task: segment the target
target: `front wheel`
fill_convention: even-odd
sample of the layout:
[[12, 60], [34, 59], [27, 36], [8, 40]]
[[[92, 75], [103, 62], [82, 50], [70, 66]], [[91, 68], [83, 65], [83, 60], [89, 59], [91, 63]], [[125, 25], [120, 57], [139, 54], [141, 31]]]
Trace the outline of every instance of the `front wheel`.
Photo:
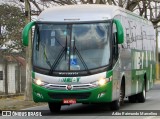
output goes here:
[[48, 105], [50, 110], [50, 112], [55, 113], [60, 112], [61, 106], [61, 104], [59, 103], [50, 103], [49, 101]]
[[119, 110], [120, 106], [120, 104], [119, 100], [116, 100], [110, 103], [110, 109], [113, 110]]
[[124, 92], [125, 94], [124, 90], [124, 86], [125, 85], [121, 84], [120, 92], [119, 99], [114, 101], [110, 103], [110, 109], [113, 110], [119, 110], [120, 106], [123, 105], [124, 101], [124, 94], [125, 96]]

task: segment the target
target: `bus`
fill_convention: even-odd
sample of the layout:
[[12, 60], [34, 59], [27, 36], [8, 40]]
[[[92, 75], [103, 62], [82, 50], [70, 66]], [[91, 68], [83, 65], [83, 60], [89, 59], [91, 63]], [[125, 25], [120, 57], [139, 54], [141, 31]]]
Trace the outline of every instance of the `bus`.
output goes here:
[[50, 112], [57, 112], [61, 110], [61, 106], [65, 105], [76, 104], [74, 103], [90, 104], [94, 103], [99, 104], [101, 103], [108, 104], [111, 110], [119, 110], [124, 101], [125, 98], [128, 98], [129, 102], [135, 103], [136, 102], [143, 103], [146, 99], [146, 92], [154, 85], [156, 68], [155, 67], [156, 60], [155, 49], [156, 45], [154, 28], [151, 22], [131, 12], [119, 7], [107, 5], [85, 4], [87, 5], [79, 5], [57, 6], [45, 10], [39, 15], [37, 20], [29, 23], [25, 26], [22, 32], [24, 45], [28, 47], [28, 34], [31, 28], [34, 26], [34, 30], [32, 52], [32, 78], [33, 100], [36, 102], [47, 102]]

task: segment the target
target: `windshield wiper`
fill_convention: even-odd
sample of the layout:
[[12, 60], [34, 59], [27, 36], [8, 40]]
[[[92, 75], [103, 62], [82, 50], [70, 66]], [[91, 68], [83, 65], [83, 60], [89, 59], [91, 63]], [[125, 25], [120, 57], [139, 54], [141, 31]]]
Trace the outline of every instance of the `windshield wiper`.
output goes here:
[[65, 54], [65, 58], [66, 60], [67, 47], [67, 37], [66, 35], [66, 40], [65, 47], [64, 47], [56, 40], [63, 48], [58, 55], [54, 62], [51, 66], [50, 70], [49, 71], [48, 73], [50, 76], [55, 69], [61, 60], [63, 56], [64, 52]]
[[81, 61], [83, 65], [88, 73], [89, 75], [90, 73], [90, 72], [85, 62], [77, 48], [76, 49], [75, 40], [76, 40], [74, 36], [74, 51], [76, 51], [77, 55]]
[[66, 35], [66, 39], [65, 48], [65, 59], [66, 61], [67, 53], [67, 37]]
[[63, 48], [58, 55], [55, 61], [51, 66], [51, 68], [48, 73], [50, 76], [54, 70], [55, 69], [57, 65], [60, 61], [65, 51], [65, 48]]
[[52, 65], [51, 64], [49, 60], [48, 59], [45, 48], [44, 49], [44, 57], [45, 55], [46, 62], [50, 67], [50, 69]]

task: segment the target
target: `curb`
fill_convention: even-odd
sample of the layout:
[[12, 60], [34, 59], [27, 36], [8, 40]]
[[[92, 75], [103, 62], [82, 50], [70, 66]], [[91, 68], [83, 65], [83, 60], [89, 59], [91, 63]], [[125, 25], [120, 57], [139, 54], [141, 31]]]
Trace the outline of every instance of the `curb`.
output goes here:
[[10, 98], [18, 96], [22, 96], [25, 95], [21, 93], [19, 94], [12, 94], [4, 95], [0, 95], [0, 99], [5, 98]]

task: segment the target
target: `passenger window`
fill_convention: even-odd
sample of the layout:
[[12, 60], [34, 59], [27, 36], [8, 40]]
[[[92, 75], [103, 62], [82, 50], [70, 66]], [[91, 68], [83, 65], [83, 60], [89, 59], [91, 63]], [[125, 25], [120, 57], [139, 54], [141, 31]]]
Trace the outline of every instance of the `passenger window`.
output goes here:
[[113, 63], [115, 63], [117, 61], [118, 57], [118, 47], [117, 36], [117, 32], [115, 23], [113, 23], [113, 32], [112, 37], [113, 35], [112, 39], [113, 43], [112, 41], [113, 46], [112, 48], [113, 54], [112, 52], [113, 56]]

